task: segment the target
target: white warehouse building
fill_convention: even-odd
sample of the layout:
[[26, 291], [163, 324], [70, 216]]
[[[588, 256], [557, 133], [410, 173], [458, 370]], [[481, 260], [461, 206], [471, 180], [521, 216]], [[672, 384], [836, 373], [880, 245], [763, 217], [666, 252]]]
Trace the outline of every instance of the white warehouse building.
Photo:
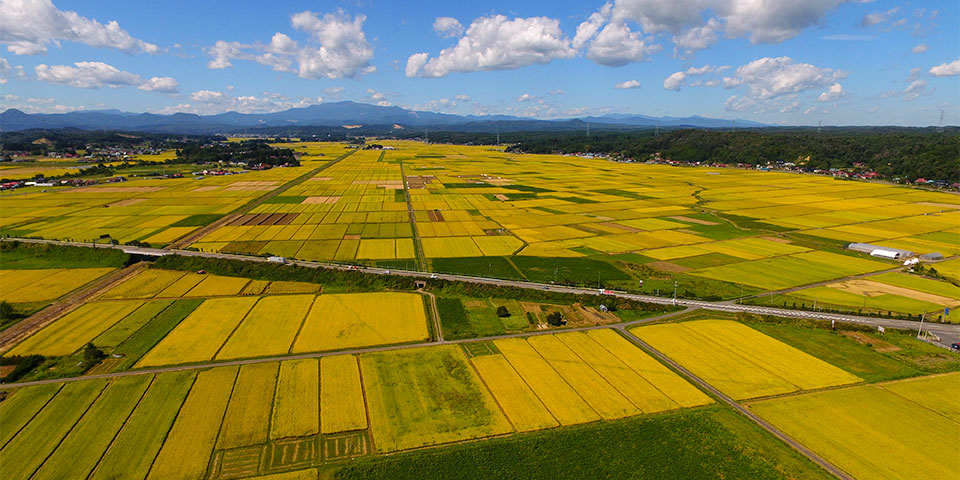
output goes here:
[[846, 249], [870, 254], [871, 256], [893, 260], [897, 260], [915, 256], [915, 252], [876, 245], [863, 243], [849, 243], [846, 247]]

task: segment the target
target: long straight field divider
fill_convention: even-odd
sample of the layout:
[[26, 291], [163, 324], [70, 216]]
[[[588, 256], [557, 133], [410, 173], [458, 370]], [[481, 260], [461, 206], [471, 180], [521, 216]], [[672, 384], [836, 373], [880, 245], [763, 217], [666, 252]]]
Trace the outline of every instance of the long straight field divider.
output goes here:
[[412, 229], [417, 265], [417, 270], [424, 271], [428, 270], [420, 238], [417, 227], [416, 219], [406, 178], [404, 165], [402, 160], [399, 160], [401, 172], [403, 188], [408, 210], [410, 222]]
[[724, 402], [768, 432], [775, 436], [786, 444], [836, 477], [845, 480], [855, 480], [851, 476], [831, 463], [781, 431], [729, 397], [717, 389], [630, 332], [625, 328], [617, 328], [629, 340], [652, 354], [688, 380], [708, 391], [717, 398]]
[[206, 226], [171, 243], [164, 248], [167, 249], [176, 249], [188, 246], [203, 237], [215, 230], [227, 224], [273, 197], [277, 196], [290, 189], [306, 181], [321, 171], [345, 159], [357, 151], [356, 148], [327, 163], [304, 174], [277, 188], [239, 207], [232, 212]]

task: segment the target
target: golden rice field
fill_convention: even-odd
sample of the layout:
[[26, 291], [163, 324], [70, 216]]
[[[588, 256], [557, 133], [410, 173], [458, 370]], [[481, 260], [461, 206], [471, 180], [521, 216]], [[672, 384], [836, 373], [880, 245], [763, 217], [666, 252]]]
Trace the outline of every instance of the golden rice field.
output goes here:
[[320, 362], [320, 423], [324, 434], [336, 433], [346, 431], [366, 429], [368, 425], [359, 367], [356, 357], [348, 355], [322, 357]]
[[737, 322], [720, 320], [703, 320], [631, 328], [631, 333], [677, 362], [692, 373], [732, 398], [740, 400], [861, 382], [860, 378]]
[[422, 297], [418, 294], [382, 292], [356, 294], [326, 294], [319, 296], [306, 319], [292, 348], [292, 353], [345, 349], [379, 345], [424, 341], [429, 338]]
[[0, 270], [0, 300], [12, 303], [24, 303], [50, 301], [58, 298], [114, 270], [113, 268], [77, 268], [73, 269], [34, 269]]
[[133, 312], [142, 305], [143, 301], [130, 300], [126, 301], [102, 302], [93, 302], [85, 304], [61, 317], [52, 324], [29, 337], [8, 351], [5, 355], [27, 355], [36, 354], [54, 356], [70, 355], [98, 336], [126, 316]]
[[957, 440], [960, 436], [960, 404], [956, 400], [960, 382], [960, 372], [931, 377], [924, 377], [881, 384], [858, 386], [792, 396], [756, 402], [749, 405], [750, 409], [783, 431], [855, 478], [864, 479], [881, 479], [954, 478], [960, 465]]
[[270, 438], [298, 437], [312, 435], [319, 432], [319, 363], [317, 359], [301, 359], [281, 362], [278, 378], [271, 422]]

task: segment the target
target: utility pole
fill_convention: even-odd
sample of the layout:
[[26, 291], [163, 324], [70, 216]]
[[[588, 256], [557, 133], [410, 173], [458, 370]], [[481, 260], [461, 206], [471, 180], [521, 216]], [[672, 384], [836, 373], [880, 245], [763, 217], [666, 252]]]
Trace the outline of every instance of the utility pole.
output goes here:
[[676, 305], [677, 295], [677, 282], [675, 279], [674, 284], [674, 288], [673, 303], [674, 307]]
[[925, 317], [925, 312], [923, 315], [922, 313], [921, 319], [920, 326], [918, 330], [918, 334], [917, 336], [919, 339], [922, 333], [922, 328]]

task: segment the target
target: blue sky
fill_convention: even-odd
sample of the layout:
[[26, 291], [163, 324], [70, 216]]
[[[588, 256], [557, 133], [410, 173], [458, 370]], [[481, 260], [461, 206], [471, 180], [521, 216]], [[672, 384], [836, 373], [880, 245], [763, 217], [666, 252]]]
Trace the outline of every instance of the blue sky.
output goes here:
[[611, 113], [738, 118], [788, 125], [936, 125], [943, 110], [946, 124], [960, 124], [960, 21], [957, 1], [727, 0], [618, 0], [610, 2], [340, 2], [90, 1], [0, 0], [0, 109], [16, 108], [33, 113], [114, 108], [126, 111], [217, 113], [226, 111], [265, 112], [318, 103], [345, 100], [461, 114], [503, 113], [544, 119]]

